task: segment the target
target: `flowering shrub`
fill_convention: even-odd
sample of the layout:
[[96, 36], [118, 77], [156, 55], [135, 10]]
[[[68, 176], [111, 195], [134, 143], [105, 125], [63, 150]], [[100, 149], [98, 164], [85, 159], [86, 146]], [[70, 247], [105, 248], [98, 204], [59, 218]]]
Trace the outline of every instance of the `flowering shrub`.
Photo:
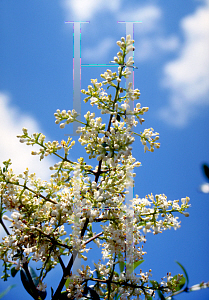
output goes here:
[[[65, 141], [45, 142], [45, 136], [41, 133], [35, 133], [30, 137], [27, 130], [23, 127], [23, 134], [19, 136], [20, 142], [29, 145], [40, 145], [40, 151], [32, 151], [32, 155], [39, 155], [41, 160], [50, 155], [55, 155], [59, 161], [49, 169], [53, 171], [49, 182], [43, 181], [34, 174], [30, 174], [27, 168], [23, 174], [15, 175], [10, 167], [10, 160], [3, 162], [4, 166], [0, 171], [0, 189], [1, 195], [0, 222], [7, 234], [0, 244], [0, 257], [3, 261], [4, 267], [4, 281], [8, 278], [9, 268], [13, 277], [20, 270], [21, 280], [28, 293], [35, 299], [43, 300], [46, 296], [46, 286], [43, 282], [48, 272], [60, 263], [63, 273], [57, 288], [52, 291], [51, 299], [115, 299], [152, 299], [157, 292], [161, 299], [189, 290], [187, 283], [187, 274], [183, 267], [184, 276], [179, 274], [172, 277], [169, 272], [161, 282], [150, 280], [151, 270], [137, 274], [133, 272], [143, 261], [144, 253], [142, 243], [146, 241], [146, 232], [160, 233], [171, 228], [177, 229], [181, 226], [175, 212], [188, 216], [189, 197], [171, 201], [164, 194], [156, 195], [151, 194], [141, 199], [137, 194], [128, 205], [126, 197], [129, 187], [133, 187], [135, 174], [133, 170], [141, 164], [132, 156], [132, 145], [137, 135], [140, 139], [145, 151], [153, 152], [155, 148], [159, 148], [159, 135], [152, 128], [146, 129], [140, 133], [133, 132], [132, 128], [144, 122], [143, 115], [148, 111], [148, 107], [141, 107], [140, 103], [136, 103], [135, 108], [130, 111], [130, 103], [139, 99], [140, 93], [138, 89], [132, 89], [132, 83], [126, 89], [121, 86], [122, 80], [130, 75], [129, 67], [133, 67], [133, 58], [129, 58], [125, 64], [126, 54], [134, 49], [133, 41], [129, 35], [117, 42], [120, 50], [114, 58], [114, 63], [118, 64], [118, 72], [107, 71], [101, 75], [103, 82], [92, 79], [88, 89], [80, 91], [87, 96], [84, 101], [97, 106], [101, 113], [109, 117], [108, 124], [103, 123], [102, 118], [89, 111], [85, 114], [83, 123], [77, 119], [78, 113], [74, 110], [63, 111], [57, 110], [55, 114], [56, 122], [62, 128], [73, 122], [79, 122], [81, 126], [77, 130], [79, 137], [78, 141], [84, 146], [89, 159], [97, 159], [97, 165], [93, 166], [86, 162], [82, 157], [75, 161], [69, 160], [69, 152], [75, 143], [70, 137]], [[102, 259], [108, 259], [108, 263], [102, 263], [100, 259], [93, 270], [88, 266], [78, 269], [78, 274], [72, 274], [72, 269], [76, 256], [87, 261], [86, 253], [90, 250], [86, 246], [91, 242], [95, 242], [97, 246], [101, 247]], [[38, 276], [30, 265], [28, 261], [41, 262]], [[115, 89], [114, 98], [102, 88], [106, 85]], [[101, 224], [102, 230], [99, 234], [92, 231], [94, 223]], [[63, 261], [63, 255], [71, 256], [66, 267]], [[5, 225], [3, 219], [11, 222], [10, 231]], [[201, 283], [198, 287], [205, 287], [209, 285]], [[69, 235], [68, 229], [69, 225], [72, 229]], [[64, 155], [59, 154], [64, 150]], [[193, 290], [197, 289], [196, 285]]]

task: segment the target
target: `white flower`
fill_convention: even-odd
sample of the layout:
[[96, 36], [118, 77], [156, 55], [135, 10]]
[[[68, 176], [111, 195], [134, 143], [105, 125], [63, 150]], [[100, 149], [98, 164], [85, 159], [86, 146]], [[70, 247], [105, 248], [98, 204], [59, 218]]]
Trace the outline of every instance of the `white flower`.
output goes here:
[[202, 282], [202, 283], [194, 285], [188, 289], [190, 290], [188, 291], [196, 291], [204, 288], [208, 288], [209, 286], [209, 282], [206, 283]]
[[39, 283], [37, 287], [38, 290], [44, 292], [47, 286], [47, 285], [40, 281], [39, 282]]

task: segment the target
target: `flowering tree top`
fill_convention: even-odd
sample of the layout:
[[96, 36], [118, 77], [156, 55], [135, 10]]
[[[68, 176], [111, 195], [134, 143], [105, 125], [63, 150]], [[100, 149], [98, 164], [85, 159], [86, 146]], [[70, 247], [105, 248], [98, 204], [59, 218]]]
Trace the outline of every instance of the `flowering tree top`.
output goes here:
[[[171, 201], [164, 194], [156, 195], [151, 194], [142, 198], [137, 195], [132, 199], [129, 206], [126, 202], [127, 189], [134, 186], [134, 168], [141, 165], [132, 155], [132, 145], [136, 137], [140, 138], [145, 151], [153, 152], [155, 148], [159, 148], [159, 135], [151, 127], [139, 133], [132, 131], [135, 126], [144, 122], [143, 116], [148, 111], [148, 107], [141, 107], [141, 103], [137, 103], [132, 111], [129, 104], [139, 99], [140, 93], [139, 89], [132, 89], [131, 82], [126, 88], [122, 87], [123, 79], [127, 78], [132, 73], [129, 69], [134, 64], [132, 56], [125, 62], [126, 55], [134, 50], [133, 41], [129, 35], [117, 42], [120, 50], [114, 58], [114, 63], [118, 64], [118, 72], [108, 70], [101, 75], [103, 82], [92, 79], [88, 89], [80, 91], [87, 97], [83, 100], [97, 106], [100, 111], [97, 116], [92, 112], [88, 111], [84, 116], [84, 121], [78, 120], [78, 113], [74, 110], [57, 110], [55, 114], [56, 122], [61, 129], [73, 122], [79, 122], [81, 126], [77, 130], [79, 137], [78, 141], [84, 146], [89, 159], [96, 160], [97, 165], [93, 166], [86, 162], [82, 156], [75, 161], [70, 160], [69, 153], [75, 144], [71, 137], [66, 140], [49, 142], [45, 142], [45, 136], [41, 133], [35, 133], [30, 137], [27, 129], [23, 127], [23, 134], [19, 136], [20, 142], [29, 145], [40, 145], [40, 151], [32, 151], [32, 155], [39, 155], [41, 160], [50, 155], [56, 156], [58, 161], [55, 165], [50, 167], [52, 173], [49, 181], [44, 181], [32, 174], [26, 169], [23, 174], [15, 175], [10, 167], [10, 160], [3, 162], [4, 166], [0, 172], [0, 189], [1, 193], [0, 222], [4, 228], [6, 235], [0, 244], [0, 257], [3, 261], [5, 269], [3, 278], [7, 280], [9, 268], [13, 276], [20, 270], [22, 283], [30, 295], [35, 299], [46, 299], [46, 286], [43, 281], [47, 274], [59, 264], [63, 272], [57, 287], [52, 288], [51, 299], [142, 299], [152, 299], [157, 291], [161, 298], [181, 292], [187, 288], [187, 277], [179, 274], [173, 277], [169, 272], [161, 282], [150, 280], [151, 270], [136, 274], [133, 270], [143, 262], [144, 251], [142, 243], [146, 242], [146, 233], [151, 232], [157, 234], [171, 228], [177, 229], [181, 226], [175, 212], [188, 216], [189, 198]], [[101, 247], [102, 259], [109, 261], [103, 264], [99, 258], [93, 270], [88, 265], [78, 270], [77, 274], [72, 274], [72, 267], [77, 256], [86, 261], [84, 253], [89, 251], [87, 245], [91, 242], [95, 242], [97, 246]], [[29, 262], [42, 264], [38, 274], [29, 266]], [[98, 233], [93, 231], [94, 224], [101, 224], [102, 231]], [[107, 93], [103, 86], [114, 89], [114, 96]], [[71, 256], [66, 267], [62, 261], [65, 255]], [[107, 124], [103, 123], [101, 115], [105, 115], [109, 118]], [[3, 219], [7, 220], [11, 223], [10, 230], [5, 226]]]

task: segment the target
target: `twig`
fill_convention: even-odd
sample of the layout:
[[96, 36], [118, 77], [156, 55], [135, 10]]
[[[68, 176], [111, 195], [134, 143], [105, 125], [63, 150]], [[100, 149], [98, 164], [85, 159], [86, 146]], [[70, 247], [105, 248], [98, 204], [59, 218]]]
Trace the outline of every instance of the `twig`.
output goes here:
[[97, 238], [98, 237], [104, 233], [102, 232], [99, 233], [92, 237], [83, 244], [85, 245], [89, 243], [93, 240]]
[[69, 250], [72, 250], [72, 246], [68, 246], [59, 242], [52, 237], [51, 237], [47, 234], [42, 231], [41, 229], [37, 228], [35, 228], [36, 230], [42, 234], [47, 238], [54, 244], [56, 244]]
[[4, 229], [8, 236], [9, 234], [10, 236], [10, 234], [7, 228], [2, 219], [1, 217], [0, 219], [0, 223]]

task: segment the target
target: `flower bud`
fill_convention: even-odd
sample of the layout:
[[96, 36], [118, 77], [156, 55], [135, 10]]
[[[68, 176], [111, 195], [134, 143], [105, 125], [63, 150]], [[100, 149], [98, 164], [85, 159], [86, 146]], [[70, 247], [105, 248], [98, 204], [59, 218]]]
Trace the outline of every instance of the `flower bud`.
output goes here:
[[61, 123], [60, 126], [61, 129], [64, 129], [65, 127], [65, 123]]

